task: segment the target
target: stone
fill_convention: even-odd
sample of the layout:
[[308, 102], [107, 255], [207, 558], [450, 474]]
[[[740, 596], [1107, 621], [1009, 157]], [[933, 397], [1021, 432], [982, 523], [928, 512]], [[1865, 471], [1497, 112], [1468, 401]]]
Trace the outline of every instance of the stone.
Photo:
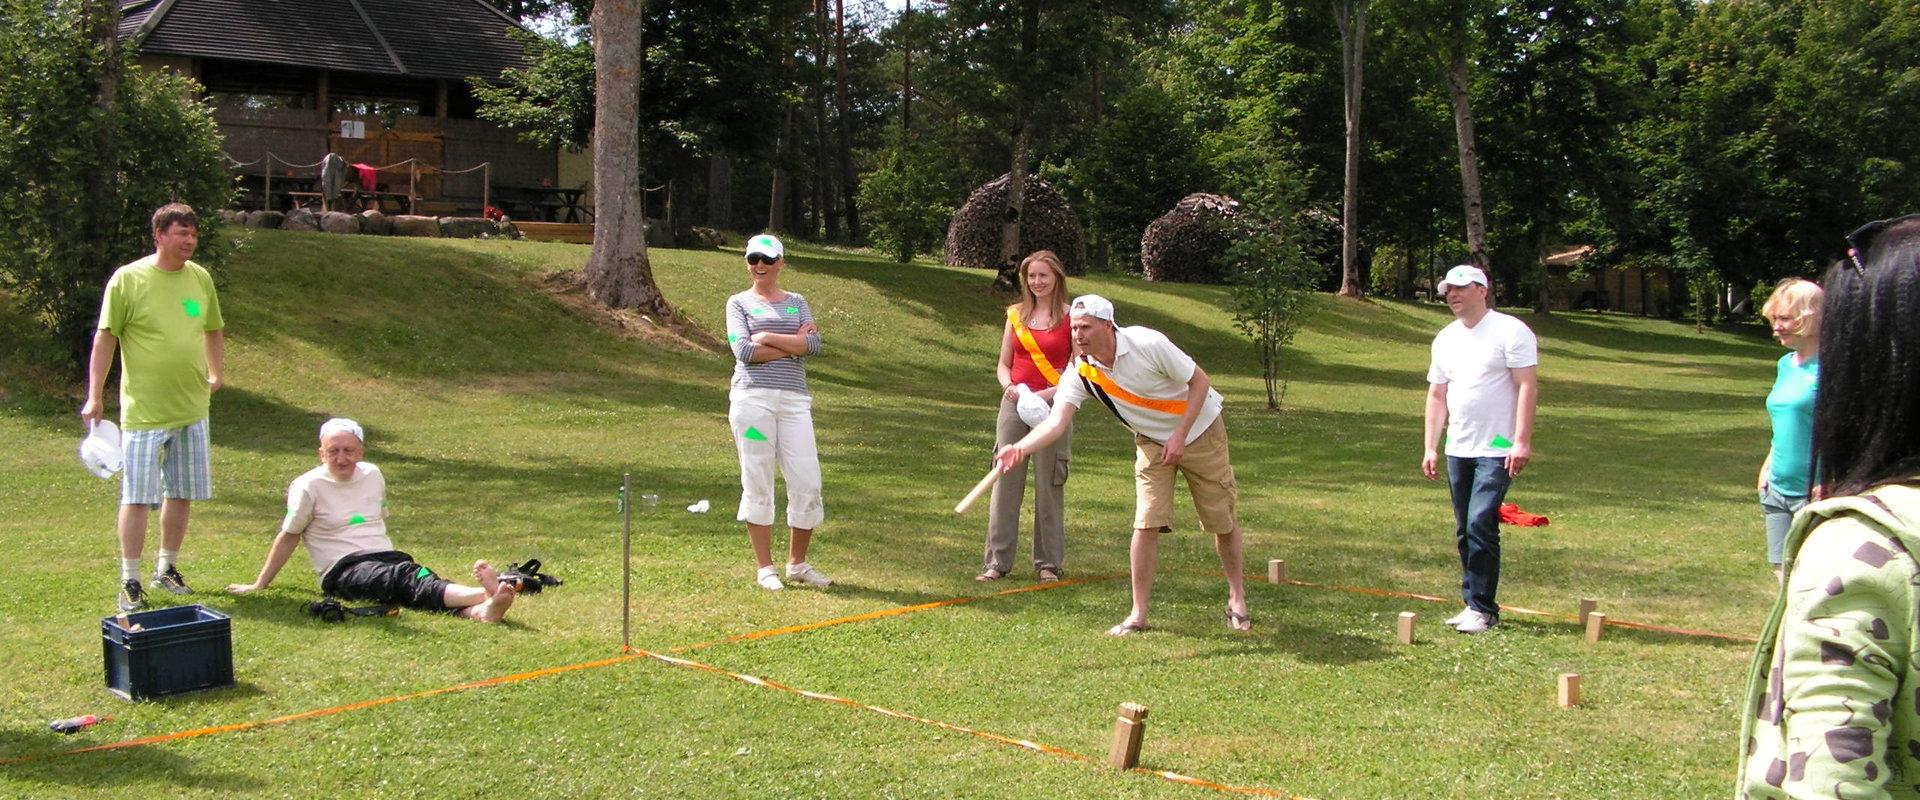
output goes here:
[[390, 218], [392, 229], [392, 235], [399, 236], [422, 237], [437, 238], [441, 236], [441, 227], [438, 218], [424, 216], [410, 215], [396, 215]]
[[282, 227], [285, 215], [280, 212], [271, 210], [249, 212], [246, 216], [245, 226], [251, 229], [277, 229]]
[[494, 235], [498, 232], [493, 221], [482, 217], [447, 217], [439, 219], [440, 235], [446, 238], [486, 238]]
[[320, 215], [320, 226], [325, 232], [339, 234], [357, 234], [361, 232], [362, 220], [359, 216], [342, 212], [330, 211]]
[[309, 210], [302, 208], [296, 208], [286, 214], [283, 222], [280, 227], [285, 230], [304, 231], [316, 231], [320, 229], [317, 217]]
[[361, 234], [387, 236], [393, 234], [393, 225], [391, 219], [378, 210], [370, 209], [361, 213]]

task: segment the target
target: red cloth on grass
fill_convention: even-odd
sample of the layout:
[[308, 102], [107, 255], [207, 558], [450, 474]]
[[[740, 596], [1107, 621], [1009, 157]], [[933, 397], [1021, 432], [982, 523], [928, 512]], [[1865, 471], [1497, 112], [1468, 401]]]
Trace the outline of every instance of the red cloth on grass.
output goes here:
[[1517, 504], [1509, 503], [1503, 503], [1499, 510], [1501, 523], [1525, 527], [1538, 527], [1550, 524], [1549, 519], [1544, 516], [1523, 511]]
[[377, 171], [374, 166], [362, 163], [354, 163], [353, 166], [358, 174], [358, 179], [361, 189], [366, 192], [376, 192], [377, 180]]

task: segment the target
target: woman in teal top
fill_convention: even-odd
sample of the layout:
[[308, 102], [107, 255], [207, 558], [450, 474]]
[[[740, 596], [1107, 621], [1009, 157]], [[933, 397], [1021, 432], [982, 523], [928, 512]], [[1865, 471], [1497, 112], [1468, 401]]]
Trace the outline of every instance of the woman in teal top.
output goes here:
[[1815, 388], [1817, 383], [1820, 311], [1824, 293], [1817, 283], [1789, 277], [1778, 284], [1761, 311], [1779, 342], [1793, 351], [1779, 358], [1775, 382], [1765, 401], [1772, 428], [1771, 448], [1758, 473], [1758, 489], [1767, 534], [1768, 560], [1778, 578], [1783, 560], [1783, 544], [1795, 513], [1809, 501]]
[[1827, 273], [1820, 331], [1825, 350], [1815, 405], [1814, 484], [1823, 496], [1798, 514], [1786, 543], [1786, 578], [1765, 623], [1750, 669], [1744, 698], [1734, 709], [1742, 719], [1736, 754], [1738, 800], [1853, 798], [1860, 800], [1915, 800], [1920, 797], [1920, 599], [1920, 397], [1920, 314], [1920, 215], [1870, 223], [1847, 237], [1851, 255]]

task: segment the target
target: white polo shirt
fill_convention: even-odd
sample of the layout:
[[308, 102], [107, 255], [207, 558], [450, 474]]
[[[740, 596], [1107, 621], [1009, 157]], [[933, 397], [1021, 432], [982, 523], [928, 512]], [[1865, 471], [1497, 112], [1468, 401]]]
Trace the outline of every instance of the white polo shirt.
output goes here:
[[1494, 444], [1495, 437], [1513, 440], [1518, 388], [1512, 377], [1511, 370], [1537, 366], [1537, 338], [1525, 324], [1513, 316], [1491, 310], [1471, 329], [1457, 319], [1443, 329], [1433, 340], [1428, 383], [1447, 385], [1448, 427], [1444, 453], [1456, 457], [1487, 457], [1507, 455], [1509, 447]]
[[[1188, 383], [1197, 368], [1194, 360], [1176, 346], [1161, 332], [1141, 326], [1117, 327], [1114, 364], [1102, 365], [1084, 354], [1070, 362], [1063, 374], [1054, 400], [1078, 407], [1094, 395], [1088, 389], [1088, 382], [1078, 374], [1083, 361], [1104, 373], [1123, 390], [1140, 398], [1165, 401], [1184, 401], [1188, 392]], [[1124, 423], [1136, 433], [1163, 444], [1169, 439], [1181, 418], [1181, 414], [1139, 406], [1115, 396], [1113, 405]], [[1219, 416], [1223, 402], [1222, 396], [1210, 386], [1202, 408], [1184, 442], [1189, 445], [1205, 432]]]

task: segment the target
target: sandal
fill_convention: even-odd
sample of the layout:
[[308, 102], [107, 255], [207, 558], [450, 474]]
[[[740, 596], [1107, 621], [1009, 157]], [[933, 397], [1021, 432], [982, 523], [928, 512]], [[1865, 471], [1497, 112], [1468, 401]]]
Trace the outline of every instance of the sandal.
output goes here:
[[976, 582], [990, 582], [1005, 577], [1006, 573], [996, 569], [988, 568], [975, 577]]
[[1052, 568], [1043, 568], [1038, 571], [1038, 578], [1039, 582], [1044, 583], [1058, 582], [1062, 579], [1062, 575], [1059, 570]]
[[1230, 607], [1224, 610], [1224, 615], [1229, 628], [1235, 631], [1247, 631], [1251, 629], [1250, 614], [1235, 613]]
[[1146, 623], [1138, 622], [1128, 619], [1114, 626], [1107, 631], [1108, 636], [1125, 636], [1151, 630], [1151, 626]]

